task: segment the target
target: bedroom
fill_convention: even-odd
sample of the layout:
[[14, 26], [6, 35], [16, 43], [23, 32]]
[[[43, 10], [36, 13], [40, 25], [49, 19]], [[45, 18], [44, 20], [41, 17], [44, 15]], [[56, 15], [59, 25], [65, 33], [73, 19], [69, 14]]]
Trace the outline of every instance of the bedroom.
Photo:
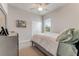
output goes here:
[[[53, 56], [51, 55], [56, 55], [58, 46], [57, 47], [58, 43], [57, 43], [56, 39], [64, 30], [68, 29], [72, 28], [70, 29], [76, 28], [74, 29], [79, 29], [79, 22], [78, 24], [79, 18], [79, 3], [8, 3], [4, 5], [7, 5], [7, 8], [4, 7], [4, 9], [8, 10], [6, 11], [7, 15], [6, 26], [9, 32], [14, 33], [18, 33], [19, 37], [18, 38], [19, 53], [17, 53], [21, 56], [43, 56], [48, 55]], [[33, 46], [32, 47], [32, 43], [37, 46], [37, 48]], [[17, 25], [16, 23], [18, 23], [16, 22], [21, 23]], [[38, 45], [41, 45], [42, 47], [39, 46], [38, 48]], [[75, 53], [72, 54], [75, 56]], [[21, 24], [22, 22], [23, 26]], [[12, 33], [11, 35], [13, 35]], [[54, 38], [55, 40], [53, 40]], [[33, 39], [35, 40], [32, 40]], [[45, 40], [42, 40], [43, 39]], [[53, 44], [52, 42], [53, 41]], [[35, 43], [36, 42], [38, 43]], [[77, 52], [76, 53], [77, 55]]]

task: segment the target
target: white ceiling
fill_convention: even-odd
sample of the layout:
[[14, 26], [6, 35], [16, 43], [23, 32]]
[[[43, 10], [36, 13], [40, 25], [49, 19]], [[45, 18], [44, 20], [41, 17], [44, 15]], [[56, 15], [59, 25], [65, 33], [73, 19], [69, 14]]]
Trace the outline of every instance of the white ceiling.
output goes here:
[[59, 7], [66, 5], [63, 3], [49, 3], [46, 9], [48, 10], [41, 11], [41, 12], [36, 9], [32, 9], [32, 4], [34, 3], [10, 3], [9, 5], [22, 9], [26, 11], [34, 13], [40, 15], [44, 15], [57, 9], [57, 8], [61, 8]]

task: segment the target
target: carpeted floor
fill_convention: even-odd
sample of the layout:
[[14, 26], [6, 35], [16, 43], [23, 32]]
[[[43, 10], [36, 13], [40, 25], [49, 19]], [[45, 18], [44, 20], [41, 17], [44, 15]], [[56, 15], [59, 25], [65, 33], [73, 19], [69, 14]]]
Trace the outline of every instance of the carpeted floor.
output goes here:
[[20, 49], [19, 56], [44, 56], [44, 54], [39, 51], [39, 50], [34, 47], [30, 47], [26, 48]]

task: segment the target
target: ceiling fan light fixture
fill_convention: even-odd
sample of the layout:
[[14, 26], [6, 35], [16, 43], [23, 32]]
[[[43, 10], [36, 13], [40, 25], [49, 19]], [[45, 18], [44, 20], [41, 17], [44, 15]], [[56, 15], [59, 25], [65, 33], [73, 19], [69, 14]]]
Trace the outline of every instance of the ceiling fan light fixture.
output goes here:
[[39, 6], [38, 11], [43, 11], [43, 9], [44, 8], [40, 7]]

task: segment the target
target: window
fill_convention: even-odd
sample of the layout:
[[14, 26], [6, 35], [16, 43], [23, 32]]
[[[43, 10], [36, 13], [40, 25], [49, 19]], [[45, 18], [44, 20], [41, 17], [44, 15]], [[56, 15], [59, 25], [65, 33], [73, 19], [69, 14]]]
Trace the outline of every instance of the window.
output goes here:
[[49, 18], [47, 19], [45, 19], [44, 22], [44, 32], [51, 32], [51, 19]]

